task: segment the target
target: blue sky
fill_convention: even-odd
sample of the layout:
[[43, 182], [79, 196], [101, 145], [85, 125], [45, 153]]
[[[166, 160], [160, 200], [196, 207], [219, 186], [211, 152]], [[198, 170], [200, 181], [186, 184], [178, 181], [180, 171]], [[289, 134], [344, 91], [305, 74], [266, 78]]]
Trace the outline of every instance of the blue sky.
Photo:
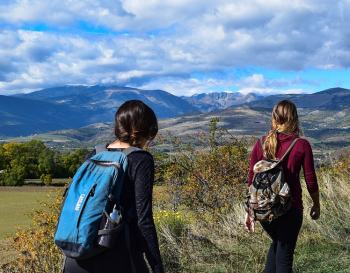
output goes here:
[[350, 1], [317, 0], [296, 0], [287, 2], [276, 0], [216, 0], [154, 0], [150, 1], [132, 0], [83, 0], [79, 1], [61, 0], [20, 0], [14, 1], [0, 0], [0, 94], [12, 94], [37, 90], [42, 88], [70, 84], [87, 84], [123, 85], [147, 89], [162, 89], [177, 95], [189, 95], [202, 92], [229, 91], [246, 93], [253, 92], [264, 94], [313, 92], [337, 86], [350, 88], [350, 32], [346, 18], [350, 16]]

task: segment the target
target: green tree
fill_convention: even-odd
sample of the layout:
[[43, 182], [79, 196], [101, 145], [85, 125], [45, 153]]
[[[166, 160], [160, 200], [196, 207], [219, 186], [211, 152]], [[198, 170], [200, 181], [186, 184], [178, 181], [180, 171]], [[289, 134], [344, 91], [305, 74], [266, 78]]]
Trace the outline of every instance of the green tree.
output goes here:
[[53, 175], [55, 170], [55, 152], [51, 150], [47, 150], [42, 152], [41, 152], [38, 158], [38, 170], [40, 174], [40, 175], [47, 174]]
[[13, 142], [14, 143], [7, 143], [2, 146], [2, 153], [4, 172], [2, 175], [3, 184], [8, 185], [23, 185], [25, 177], [27, 176], [28, 166], [27, 159], [23, 150], [23, 147], [21, 143], [17, 143]]
[[72, 177], [80, 166], [83, 163], [87, 156], [90, 152], [86, 149], [78, 149], [74, 151], [69, 153], [62, 156], [63, 162], [63, 163], [67, 176]]
[[41, 155], [46, 154], [50, 154], [51, 150], [47, 148], [43, 142], [38, 140], [32, 140], [30, 141], [22, 144], [23, 146], [23, 155], [26, 159], [27, 168], [26, 178], [39, 178], [42, 173], [39, 169], [39, 163], [38, 161], [41, 157]]
[[21, 165], [14, 164], [12, 168], [10, 169], [5, 170], [5, 171], [3, 174], [3, 184], [10, 186], [19, 186], [24, 184], [24, 181], [26, 172], [25, 167], [24, 167]]

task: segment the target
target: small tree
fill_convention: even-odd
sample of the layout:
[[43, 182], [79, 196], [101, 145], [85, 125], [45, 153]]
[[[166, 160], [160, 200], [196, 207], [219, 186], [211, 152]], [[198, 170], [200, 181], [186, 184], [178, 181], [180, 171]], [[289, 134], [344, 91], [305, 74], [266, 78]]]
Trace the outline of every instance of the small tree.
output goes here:
[[41, 182], [45, 184], [47, 186], [51, 185], [52, 183], [52, 175], [50, 174], [42, 174], [40, 177]]
[[187, 144], [182, 145], [177, 145], [179, 148], [171, 154], [171, 163], [167, 169], [166, 178], [175, 203], [181, 199], [189, 208], [199, 212], [204, 210], [209, 211], [213, 214], [229, 211], [237, 200], [242, 200], [242, 193], [244, 193], [245, 184], [248, 167], [248, 154], [246, 142], [238, 139], [230, 135], [223, 129], [218, 126], [218, 118], [210, 120], [209, 129], [206, 139], [207, 143], [203, 143], [204, 147], [196, 148], [196, 146]]

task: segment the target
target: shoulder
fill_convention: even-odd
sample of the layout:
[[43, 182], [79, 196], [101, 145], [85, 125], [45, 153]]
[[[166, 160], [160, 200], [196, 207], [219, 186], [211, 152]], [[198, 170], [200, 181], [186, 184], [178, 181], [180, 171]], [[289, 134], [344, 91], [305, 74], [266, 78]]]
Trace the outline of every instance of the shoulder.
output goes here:
[[262, 136], [258, 138], [257, 139], [254, 146], [254, 149], [262, 150], [262, 147], [264, 142], [266, 138], [265, 134], [264, 136]]
[[297, 144], [298, 144], [302, 146], [311, 146], [311, 145], [310, 141], [306, 138], [304, 137], [300, 137], [297, 142]]
[[251, 157], [253, 157], [256, 159], [254, 160], [259, 160], [259, 158], [261, 158], [263, 154], [263, 149], [262, 144], [264, 140], [263, 137], [259, 137], [261, 138], [257, 138], [255, 143], [252, 149], [251, 153]]
[[145, 163], [143, 164], [149, 163], [153, 164], [154, 163], [154, 159], [152, 155], [152, 154], [147, 151], [143, 150], [138, 150], [133, 152], [128, 155], [128, 160], [129, 164], [132, 163], [130, 164]]
[[301, 151], [308, 152], [312, 151], [312, 147], [310, 141], [308, 139], [304, 137], [300, 137], [297, 142], [296, 145]]

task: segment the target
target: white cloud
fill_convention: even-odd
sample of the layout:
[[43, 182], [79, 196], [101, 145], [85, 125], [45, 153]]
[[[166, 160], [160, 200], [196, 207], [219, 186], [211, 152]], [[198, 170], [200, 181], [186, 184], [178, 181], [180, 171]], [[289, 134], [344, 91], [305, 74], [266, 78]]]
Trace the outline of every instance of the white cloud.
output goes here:
[[[350, 66], [350, 33], [347, 22], [350, 12], [350, 1], [312, 0], [295, 0], [287, 2], [280, 0], [249, 0], [245, 1], [231, 0], [152, 0], [148, 1], [132, 0], [83, 0], [79, 1], [63, 0], [42, 1], [38, 0], [20, 0], [16, 1], [2, 1], [0, 5], [0, 22], [6, 26], [0, 33], [0, 84], [1, 92], [20, 91], [62, 84], [92, 84], [96, 83], [125, 84], [143, 87], [161, 88], [166, 87], [176, 94], [192, 93], [213, 88], [210, 79], [199, 80], [190, 75], [194, 72], [202, 73], [240, 67], [258, 67], [281, 70], [301, 70], [305, 68], [319, 68], [323, 69], [346, 68]], [[230, 88], [235, 84], [240, 88], [261, 88], [284, 89], [293, 88], [291, 81], [280, 80], [272, 82], [266, 79], [261, 75], [255, 74], [243, 80], [230, 79], [226, 80], [214, 79], [215, 84]], [[91, 26], [106, 28], [126, 34], [103, 34], [95, 35], [87, 33], [75, 33], [81, 23]], [[45, 32], [22, 30], [29, 24], [43, 24], [55, 29]], [[70, 31], [71, 27], [75, 28], [75, 32]]]
[[278, 94], [297, 94], [308, 93], [303, 89], [285, 89], [267, 88], [262, 88], [256, 87], [258, 88], [250, 87], [245, 87], [247, 88], [242, 88], [237, 91], [245, 95], [251, 93], [259, 94], [264, 96]]
[[140, 88], [147, 89], [161, 89], [166, 90], [174, 94], [179, 95], [184, 95], [188, 96], [200, 93], [209, 93], [214, 91], [216, 87], [220, 86], [222, 88], [226, 91], [231, 91], [233, 86], [234, 82], [233, 80], [229, 80], [210, 78], [202, 79], [191, 77], [186, 78], [176, 77], [166, 77], [164, 78], [159, 78], [151, 81], [140, 86]]

